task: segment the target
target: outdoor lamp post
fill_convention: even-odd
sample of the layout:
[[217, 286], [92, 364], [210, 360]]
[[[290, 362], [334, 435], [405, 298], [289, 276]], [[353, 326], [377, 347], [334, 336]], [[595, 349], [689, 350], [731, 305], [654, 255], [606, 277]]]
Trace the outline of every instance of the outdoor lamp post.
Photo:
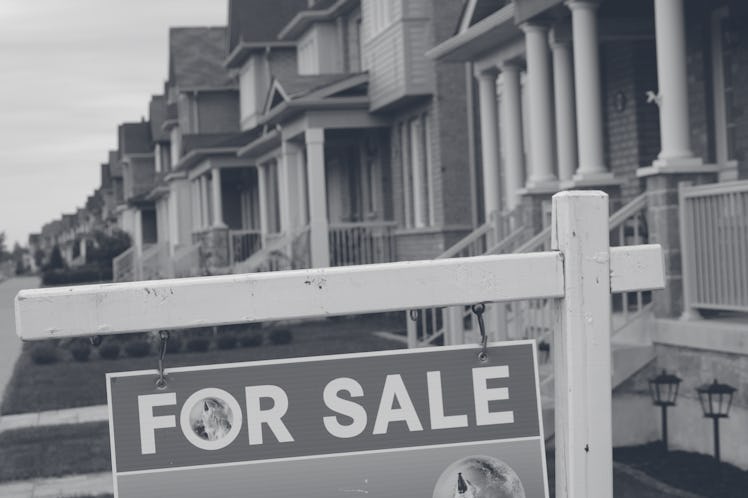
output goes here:
[[712, 384], [706, 384], [696, 389], [697, 390], [703, 411], [705, 417], [713, 419], [714, 429], [714, 450], [716, 462], [720, 462], [719, 425], [719, 419], [728, 417], [734, 393], [737, 389], [727, 384], [720, 384], [719, 384], [716, 378]]
[[678, 393], [679, 385], [682, 379], [673, 374], [668, 374], [664, 369], [661, 374], [656, 377], [649, 380], [649, 389], [654, 405], [661, 407], [662, 423], [662, 436], [665, 450], [668, 449], [667, 423], [667, 407], [676, 405], [676, 400]]

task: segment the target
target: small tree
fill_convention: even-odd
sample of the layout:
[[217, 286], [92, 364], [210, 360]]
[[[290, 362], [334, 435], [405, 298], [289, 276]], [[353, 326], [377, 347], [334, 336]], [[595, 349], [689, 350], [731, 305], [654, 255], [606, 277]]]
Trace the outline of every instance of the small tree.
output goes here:
[[6, 260], [10, 259], [11, 255], [7, 250], [6, 248], [5, 241], [5, 232], [0, 232], [0, 262], [6, 261]]
[[53, 248], [51, 253], [48, 267], [51, 269], [65, 269], [65, 264], [63, 259], [58, 245], [55, 245]]

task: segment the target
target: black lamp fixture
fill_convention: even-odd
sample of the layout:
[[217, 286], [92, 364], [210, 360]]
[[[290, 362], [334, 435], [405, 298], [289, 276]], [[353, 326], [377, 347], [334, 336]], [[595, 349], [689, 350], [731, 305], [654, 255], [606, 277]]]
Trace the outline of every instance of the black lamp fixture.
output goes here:
[[547, 363], [550, 358], [550, 351], [551, 345], [543, 338], [537, 345], [540, 356], [543, 363]]
[[714, 430], [714, 450], [716, 462], [720, 462], [719, 423], [719, 419], [728, 417], [734, 393], [737, 389], [727, 384], [721, 384], [715, 379], [713, 383], [704, 385], [696, 389], [697, 390], [705, 418], [713, 418]]
[[669, 374], [663, 369], [662, 373], [656, 377], [649, 380], [649, 390], [654, 405], [661, 407], [662, 423], [662, 437], [665, 450], [668, 449], [667, 419], [667, 408], [671, 406], [675, 406], [680, 382], [683, 380], [673, 374]]

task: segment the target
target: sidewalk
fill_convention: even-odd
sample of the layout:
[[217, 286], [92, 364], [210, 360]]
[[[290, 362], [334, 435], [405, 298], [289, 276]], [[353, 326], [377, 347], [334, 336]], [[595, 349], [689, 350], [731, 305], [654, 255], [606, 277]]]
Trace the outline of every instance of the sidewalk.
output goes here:
[[15, 322], [14, 299], [19, 290], [38, 287], [40, 282], [39, 277], [16, 277], [0, 282], [0, 400], [2, 398], [5, 388], [11, 377], [16, 361], [21, 350], [22, 343], [15, 334]]
[[8, 430], [46, 426], [94, 422], [102, 422], [108, 420], [108, 409], [107, 405], [99, 405], [94, 406], [38, 412], [0, 416], [0, 433]]
[[113, 481], [111, 472], [69, 476], [57, 478], [44, 478], [18, 482], [0, 483], [0, 495], [4, 498], [52, 498], [107, 494], [113, 494]]

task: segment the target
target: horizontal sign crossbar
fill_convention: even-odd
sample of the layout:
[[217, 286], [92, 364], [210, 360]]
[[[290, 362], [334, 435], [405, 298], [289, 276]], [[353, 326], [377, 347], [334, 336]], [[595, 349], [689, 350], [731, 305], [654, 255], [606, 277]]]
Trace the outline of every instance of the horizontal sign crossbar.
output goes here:
[[[489, 256], [264, 273], [25, 290], [16, 296], [16, 323], [18, 334], [24, 341], [90, 335], [106, 335], [151, 330], [183, 328], [313, 317], [391, 311], [414, 308], [456, 305], [483, 302], [563, 297], [563, 262], [560, 252], [536, 253]], [[664, 279], [660, 272], [650, 270], [662, 259], [659, 245], [611, 248], [612, 292], [619, 292], [662, 287]]]

